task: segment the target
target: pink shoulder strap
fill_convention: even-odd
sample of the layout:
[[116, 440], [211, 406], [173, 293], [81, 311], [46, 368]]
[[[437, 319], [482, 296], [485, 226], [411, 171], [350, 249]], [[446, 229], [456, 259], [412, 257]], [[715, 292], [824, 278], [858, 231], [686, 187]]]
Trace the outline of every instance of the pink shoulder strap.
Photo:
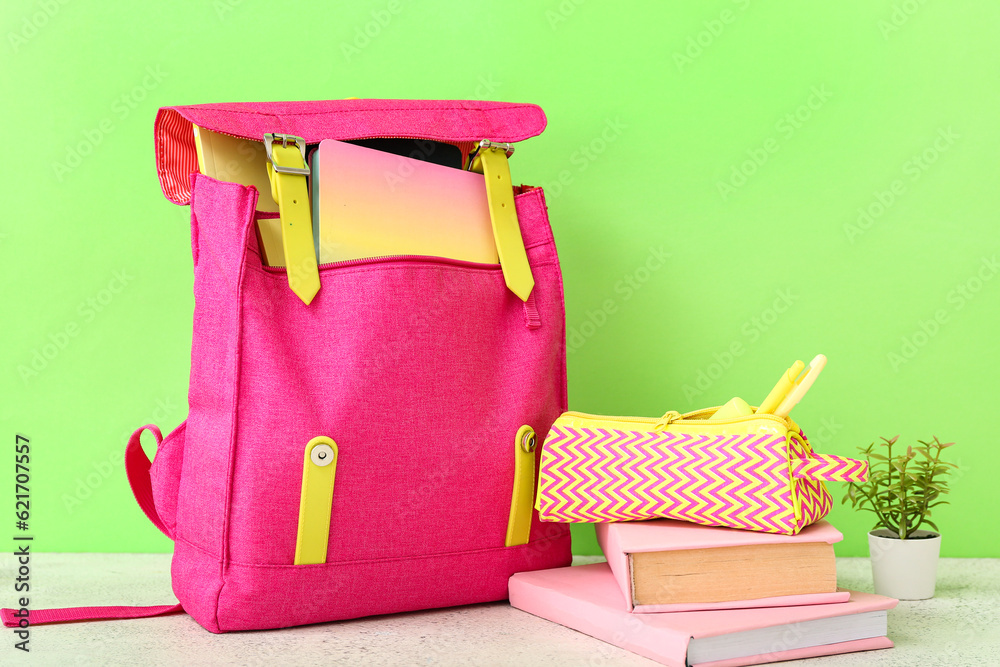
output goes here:
[[[181, 604], [151, 606], [104, 606], [49, 609], [18, 610], [6, 608], [0, 609], [0, 617], [5, 627], [12, 628], [57, 623], [94, 620], [144, 618], [166, 615], [183, 612]], [[153, 433], [159, 446], [163, 439], [161, 431], [157, 426], [150, 424], [137, 429], [130, 438], [126, 448], [125, 459], [126, 474], [135, 497], [140, 507], [153, 524], [166, 535], [173, 539], [158, 515], [154, 506], [150, 476], [151, 463], [140, 445], [140, 437], [143, 431], [148, 429]]]
[[19, 611], [6, 608], [0, 609], [3, 625], [8, 628], [33, 626], [37, 625], [81, 621], [141, 618], [160, 616], [184, 612], [180, 604], [173, 605], [147, 606], [109, 606], [79, 607], [31, 610], [21, 616]]

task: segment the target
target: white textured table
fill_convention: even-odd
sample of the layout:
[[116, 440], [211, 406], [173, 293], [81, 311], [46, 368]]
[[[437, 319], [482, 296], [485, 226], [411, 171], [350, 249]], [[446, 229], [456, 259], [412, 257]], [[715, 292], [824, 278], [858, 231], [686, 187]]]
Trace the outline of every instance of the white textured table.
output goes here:
[[[0, 632], [0, 664], [75, 665], [528, 665], [656, 665], [651, 661], [515, 609], [504, 602], [271, 631], [212, 635], [185, 615], [146, 619], [40, 626], [32, 628], [29, 657], [12, 647], [16, 639], [9, 630]], [[1000, 559], [946, 559], [941, 562], [936, 599], [922, 602], [902, 602], [889, 615], [889, 635], [896, 643], [896, 649], [784, 663], [814, 667], [855, 666], [1000, 665]], [[173, 602], [169, 581], [169, 554], [34, 554], [32, 564], [32, 606], [36, 608], [114, 604], [149, 605]], [[839, 585], [872, 591], [868, 559], [839, 559]], [[14, 561], [8, 554], [0, 560], [0, 602], [9, 607], [13, 599]], [[581, 562], [594, 562], [600, 558], [577, 558]]]

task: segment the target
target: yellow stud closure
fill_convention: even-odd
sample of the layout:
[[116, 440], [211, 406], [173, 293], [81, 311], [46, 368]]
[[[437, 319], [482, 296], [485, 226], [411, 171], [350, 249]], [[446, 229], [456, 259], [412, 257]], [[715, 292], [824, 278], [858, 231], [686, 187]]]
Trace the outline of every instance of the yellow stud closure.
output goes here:
[[305, 447], [295, 557], [295, 565], [322, 563], [326, 561], [335, 477], [338, 455], [338, 447], [331, 438], [320, 436], [309, 441]]
[[514, 443], [515, 470], [509, 518], [505, 542], [506, 547], [526, 544], [529, 540], [535, 483], [535, 456], [536, 438], [534, 430], [530, 426], [524, 425], [517, 432]]
[[513, 189], [507, 157], [513, 149], [507, 144], [498, 144], [485, 140], [480, 143], [469, 169], [484, 174], [489, 209], [497, 251], [507, 287], [523, 301], [527, 300], [533, 288], [534, 283], [521, 234], [514, 204]]
[[282, 242], [289, 285], [305, 304], [309, 304], [320, 288], [320, 283], [314, 243], [307, 179], [310, 172], [305, 163], [305, 142], [301, 137], [269, 133], [264, 135], [265, 148], [268, 157], [267, 170], [274, 199], [278, 205], [281, 224]]

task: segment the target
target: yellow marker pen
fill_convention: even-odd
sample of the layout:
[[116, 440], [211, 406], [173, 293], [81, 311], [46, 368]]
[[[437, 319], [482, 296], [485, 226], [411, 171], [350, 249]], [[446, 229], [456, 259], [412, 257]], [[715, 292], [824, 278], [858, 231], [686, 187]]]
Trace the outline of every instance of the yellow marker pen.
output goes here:
[[794, 386], [781, 403], [773, 412], [776, 416], [786, 417], [790, 412], [799, 402], [815, 381], [818, 376], [825, 366], [827, 360], [825, 356], [821, 354], [815, 357], [810, 363], [806, 371], [801, 378], [797, 379]]
[[795, 385], [796, 379], [805, 366], [801, 360], [797, 360], [781, 377], [761, 404], [755, 414], [771, 414], [777, 409], [788, 393]]

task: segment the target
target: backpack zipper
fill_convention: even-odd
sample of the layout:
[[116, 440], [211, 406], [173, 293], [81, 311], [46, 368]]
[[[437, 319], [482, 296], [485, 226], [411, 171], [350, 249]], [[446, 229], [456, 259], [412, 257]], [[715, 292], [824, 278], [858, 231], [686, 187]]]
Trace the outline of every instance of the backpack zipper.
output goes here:
[[[404, 262], [438, 264], [447, 264], [478, 269], [497, 270], [501, 269], [499, 263], [494, 264], [480, 263], [462, 260], [432, 256], [412, 255], [388, 255], [366, 258], [360, 258], [319, 264], [318, 268], [322, 270], [327, 269], [340, 268], [375, 263]], [[261, 265], [264, 270], [273, 273], [287, 273], [287, 267]]]
[[[474, 155], [484, 143], [488, 146], [494, 143], [498, 146], [507, 146], [506, 153], [509, 158], [514, 152], [514, 142], [492, 142], [486, 139], [478, 141], [473, 140], [467, 141], [444, 141], [436, 139], [430, 139], [423, 137], [387, 135], [379, 135], [377, 136], [367, 136], [338, 139], [338, 141], [356, 141], [374, 139], [406, 139], [432, 141], [438, 141], [442, 143], [449, 143], [458, 147], [462, 151], [467, 164], [463, 165], [463, 169], [468, 170], [471, 166]], [[222, 134], [243, 140], [252, 141], [263, 144], [264, 140], [212, 129], [198, 125], [198, 127], [218, 134]], [[459, 144], [473, 144], [467, 154]], [[321, 141], [305, 142], [305, 146], [317, 146]]]

